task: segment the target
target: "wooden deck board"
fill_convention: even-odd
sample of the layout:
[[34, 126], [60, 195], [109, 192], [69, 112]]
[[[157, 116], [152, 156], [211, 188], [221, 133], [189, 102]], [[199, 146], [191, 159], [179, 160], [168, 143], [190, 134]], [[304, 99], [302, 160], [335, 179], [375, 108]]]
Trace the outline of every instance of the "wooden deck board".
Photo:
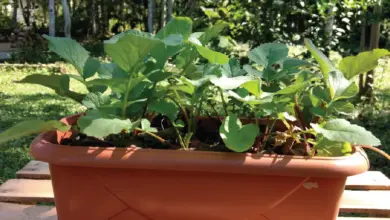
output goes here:
[[34, 161], [30, 161], [27, 165], [17, 172], [16, 171], [16, 176], [17, 178], [36, 179], [50, 179], [51, 177], [48, 163], [32, 160]]
[[13, 202], [26, 203], [31, 204], [29, 203], [44, 202], [54, 202], [54, 196], [51, 183], [51, 180], [40, 180], [18, 179], [9, 179], [4, 184], [0, 186], [0, 202]]
[[340, 207], [340, 212], [351, 213], [365, 213], [369, 214], [374, 213], [382, 215], [390, 215], [390, 191], [375, 190], [363, 191], [357, 191], [345, 190], [342, 199]]
[[[0, 219], [3, 220], [57, 220], [57, 216], [55, 207], [51, 206], [47, 206], [25, 205], [9, 203], [0, 203]], [[360, 217], [338, 217], [337, 220], [389, 220], [389, 218], [382, 218]]]
[[1, 203], [0, 201], [0, 219], [3, 220], [57, 220], [57, 215], [55, 207], [49, 206], [43, 206], [25, 205], [9, 203]]

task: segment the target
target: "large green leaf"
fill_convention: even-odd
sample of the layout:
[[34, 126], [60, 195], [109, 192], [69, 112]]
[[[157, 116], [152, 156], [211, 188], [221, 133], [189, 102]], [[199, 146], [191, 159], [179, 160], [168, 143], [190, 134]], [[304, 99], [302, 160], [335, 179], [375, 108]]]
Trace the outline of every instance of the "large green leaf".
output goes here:
[[261, 97], [260, 96], [262, 92], [261, 87], [261, 80], [259, 79], [256, 79], [248, 81], [241, 85], [241, 87], [246, 89], [249, 92], [257, 97]]
[[336, 100], [338, 99], [349, 98], [353, 97], [358, 93], [359, 89], [357, 86], [355, 82], [347, 80], [342, 74], [342, 73], [338, 71], [334, 71], [329, 73], [329, 78], [330, 94], [332, 98], [332, 99]]
[[375, 137], [372, 133], [368, 131], [364, 128], [357, 125], [352, 124], [348, 121], [344, 119], [333, 119], [328, 121], [322, 126], [315, 124], [311, 124], [313, 128], [317, 133], [322, 134], [326, 138], [332, 141], [347, 142], [354, 144], [368, 145], [377, 146], [382, 145], [379, 139]]
[[79, 127], [81, 132], [89, 136], [99, 138], [103, 138], [111, 134], [117, 134], [123, 131], [130, 131], [134, 129], [135, 125], [128, 119], [121, 119], [110, 116], [103, 114], [97, 110], [91, 110], [86, 113], [86, 115], [82, 116], [78, 119], [77, 124]]
[[237, 58], [233, 57], [234, 58], [230, 58], [229, 62], [222, 65], [221, 71], [222, 69], [222, 74], [228, 77], [233, 77], [245, 75], [245, 70], [241, 69], [239, 60]]
[[89, 58], [89, 52], [86, 50], [78, 43], [76, 41], [69, 38], [61, 37], [52, 37], [47, 35], [43, 35], [43, 37], [49, 41], [49, 49], [53, 52], [57, 54], [64, 59], [72, 64], [78, 71], [80, 75], [83, 75], [83, 71], [85, 63], [86, 63], [88, 58]]
[[262, 71], [258, 71], [260, 70], [254, 69], [251, 65], [245, 64], [243, 68], [249, 75], [256, 76], [263, 78], [264, 78], [264, 72]]
[[66, 131], [71, 127], [59, 121], [49, 120], [51, 121], [46, 121], [35, 119], [37, 120], [30, 120], [18, 123], [10, 128], [0, 133], [0, 143], [6, 142], [7, 141], [17, 139], [26, 136], [39, 133], [48, 131], [57, 130], [65, 132]]
[[83, 100], [82, 103], [84, 106], [90, 109], [98, 109], [100, 106], [109, 104], [111, 100], [110, 97], [99, 92], [94, 92], [96, 93], [88, 93]]
[[109, 40], [105, 41], [104, 46], [106, 52], [113, 60], [116, 63], [124, 70], [129, 73], [131, 72], [137, 63], [143, 62], [146, 57], [151, 50], [157, 45], [163, 43], [160, 39], [153, 37], [153, 35], [146, 33], [132, 30], [124, 33], [120, 35], [115, 36]]
[[237, 88], [241, 86], [241, 85], [254, 79], [253, 77], [249, 76], [240, 76], [231, 78], [225, 77], [227, 76], [223, 76], [221, 77], [214, 77], [210, 78], [210, 82], [214, 84], [216, 86], [221, 88], [225, 90], [229, 90]]
[[141, 129], [148, 132], [157, 132], [157, 128], [151, 127], [151, 124], [149, 120], [144, 118], [145, 119], [141, 119]]
[[33, 74], [35, 75], [30, 75], [26, 76], [23, 80], [17, 81], [17, 83], [28, 83], [41, 85], [52, 89], [59, 95], [68, 97], [78, 102], [82, 101], [85, 95], [76, 92], [70, 91], [69, 86], [70, 79], [68, 75], [53, 75]]
[[353, 150], [352, 146], [348, 142], [344, 142], [332, 141], [325, 138], [321, 138], [321, 140], [317, 143], [316, 148], [317, 152], [317, 156], [333, 157], [340, 156], [346, 156], [351, 155]]
[[244, 103], [246, 103], [252, 105], [259, 105], [272, 102], [273, 100], [273, 95], [272, 93], [268, 93], [262, 92], [260, 96], [259, 97], [248, 95], [243, 97], [236, 93], [230, 90], [228, 93], [229, 95], [230, 96]]
[[207, 48], [199, 45], [193, 44], [196, 48], [200, 55], [205, 58], [211, 63], [220, 64], [225, 64], [230, 61], [229, 60], [228, 56], [219, 52], [214, 51]]
[[277, 43], [267, 43], [259, 46], [250, 51], [248, 55], [248, 58], [253, 61], [259, 65], [266, 67], [270, 66], [276, 63], [285, 59], [288, 55], [288, 48], [285, 44]]
[[241, 121], [237, 117], [234, 113], [230, 113], [224, 120], [219, 130], [220, 131], [220, 135], [227, 148], [236, 152], [243, 152], [248, 150], [253, 146], [256, 137], [259, 133], [259, 128], [254, 124], [250, 124], [242, 125]]
[[328, 79], [329, 75], [330, 72], [337, 71], [332, 62], [317, 48], [315, 46], [311, 40], [307, 39], [305, 39], [304, 42], [307, 48], [313, 56], [320, 66], [321, 71], [325, 78], [326, 79]]
[[174, 17], [171, 21], [166, 24], [156, 35], [156, 37], [162, 40], [170, 35], [176, 34], [180, 34], [183, 37], [184, 41], [188, 39], [192, 31], [192, 21], [190, 18], [186, 17]]
[[348, 115], [354, 112], [355, 110], [354, 105], [352, 103], [345, 101], [335, 101], [337, 102], [333, 102], [329, 105], [328, 109], [332, 111], [336, 111], [336, 112], [341, 114]]
[[99, 69], [100, 67], [100, 63], [97, 59], [93, 58], [88, 58], [83, 68], [83, 78], [86, 79], [93, 76]]
[[179, 112], [179, 107], [171, 101], [166, 99], [161, 99], [159, 100], [153, 100], [153, 101], [149, 103], [148, 110], [148, 112], [152, 112], [154, 111], [161, 114], [166, 116], [172, 121], [176, 120], [177, 117]]
[[219, 20], [211, 27], [206, 30], [205, 31], [199, 38], [199, 41], [203, 44], [201, 45], [206, 45], [211, 40], [216, 37], [218, 37], [223, 30], [229, 26], [230, 25], [226, 22]]
[[98, 71], [98, 73], [99, 77], [103, 79], [120, 78], [124, 78], [128, 77], [128, 74], [121, 68], [115, 63], [104, 63], [103, 65], [102, 63]]
[[357, 75], [367, 72], [374, 69], [378, 64], [378, 59], [384, 56], [390, 55], [389, 51], [385, 49], [375, 49], [373, 50], [360, 53], [356, 56], [349, 56], [342, 59], [339, 65], [339, 68], [344, 75], [347, 79], [350, 79]]
[[111, 79], [95, 79], [87, 82], [87, 86], [91, 87], [92, 86], [106, 86], [110, 87], [113, 91], [120, 93], [125, 93], [127, 87], [128, 81], [128, 79], [126, 78], [113, 78]]

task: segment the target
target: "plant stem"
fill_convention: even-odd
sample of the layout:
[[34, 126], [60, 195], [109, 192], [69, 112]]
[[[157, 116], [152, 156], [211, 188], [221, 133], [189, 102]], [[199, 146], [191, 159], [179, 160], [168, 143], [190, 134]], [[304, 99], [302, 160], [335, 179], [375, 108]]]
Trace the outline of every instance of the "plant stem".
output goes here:
[[389, 160], [390, 160], [390, 155], [389, 155], [385, 152], [379, 149], [372, 146], [362, 145], [358, 145], [362, 147], [362, 148], [366, 148], [374, 151], [380, 154], [385, 157]]
[[297, 118], [299, 123], [300, 123], [300, 128], [301, 126], [302, 130], [305, 130], [307, 128], [304, 118], [303, 114], [299, 107], [298, 100], [298, 95], [295, 95], [294, 97], [295, 101], [295, 105], [294, 108], [296, 115]]
[[180, 96], [176, 90], [174, 88], [173, 91], [175, 95], [178, 100], [178, 102], [176, 102], [179, 106], [179, 107], [181, 110], [183, 114], [185, 120], [187, 124], [187, 130], [189, 134], [191, 131], [191, 120], [190, 122], [189, 117], [186, 110], [183, 106], [183, 102]]
[[[268, 131], [268, 135], [267, 132], [265, 134], [264, 139], [263, 143], [264, 141], [264, 147], [265, 147], [267, 143], [271, 133], [273, 130], [276, 123], [276, 118], [271, 125], [271, 126]], [[267, 127], [268, 129], [268, 126]]]
[[226, 102], [223, 95], [223, 91], [222, 88], [219, 88], [219, 91], [221, 95], [222, 102], [226, 116], [228, 115], [227, 107], [227, 103]]
[[152, 137], [153, 137], [159, 141], [164, 144], [166, 144], [170, 145], [166, 140], [151, 132], [146, 131], [139, 128], [135, 128], [135, 130], [136, 130], [149, 135]]
[[212, 108], [214, 111], [216, 115], [222, 123], [222, 121], [223, 121], [219, 114], [215, 108], [215, 104], [214, 106], [210, 101], [209, 104]]
[[126, 87], [126, 90], [123, 102], [122, 111], [122, 117], [125, 118], [126, 118], [126, 112], [128, 101], [128, 99], [130, 91], [129, 91], [131, 86], [132, 78], [133, 80], [132, 74], [130, 74], [128, 83]]
[[179, 143], [182, 148], [186, 150], [188, 150], [188, 149], [183, 140], [181, 136], [179, 131], [176, 126], [173, 125], [173, 122], [172, 125], [174, 129], [179, 140]]

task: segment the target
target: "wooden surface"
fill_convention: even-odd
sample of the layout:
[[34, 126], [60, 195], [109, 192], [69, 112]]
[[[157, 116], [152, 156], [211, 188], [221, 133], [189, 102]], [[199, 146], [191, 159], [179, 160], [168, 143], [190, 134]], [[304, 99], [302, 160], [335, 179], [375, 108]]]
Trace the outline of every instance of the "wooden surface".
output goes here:
[[51, 177], [48, 164], [44, 162], [36, 161], [30, 161], [26, 166], [16, 173], [17, 178], [36, 179], [50, 179]]
[[[55, 207], [48, 206], [32, 205], [38, 202], [53, 202], [54, 198], [50, 178], [50, 172], [47, 163], [36, 161], [30, 161], [24, 168], [17, 172], [17, 177], [23, 179], [11, 179], [0, 186], [0, 220], [57, 220]], [[344, 192], [340, 208], [340, 213], [364, 213], [370, 216], [390, 216], [390, 179], [380, 172], [374, 171], [370, 171], [365, 173], [347, 178], [346, 189]], [[336, 220], [390, 220], [390, 218], [355, 217], [340, 217]], [[29, 205], [15, 204], [14, 203], [31, 204]]]
[[0, 219], [3, 220], [57, 220], [56, 210], [55, 207], [49, 206], [41, 206], [25, 205], [9, 203], [1, 203], [0, 201]]
[[0, 202], [12, 202], [27, 203], [29, 204], [39, 202], [54, 202], [54, 196], [52, 188], [51, 181], [49, 180], [41, 180], [19, 179], [10, 179], [0, 186]]

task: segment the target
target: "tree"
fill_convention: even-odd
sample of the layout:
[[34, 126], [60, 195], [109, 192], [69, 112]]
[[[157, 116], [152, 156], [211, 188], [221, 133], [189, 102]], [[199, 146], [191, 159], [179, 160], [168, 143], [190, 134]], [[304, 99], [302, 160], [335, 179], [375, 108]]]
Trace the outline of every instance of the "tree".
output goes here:
[[53, 0], [49, 0], [49, 35], [51, 36], [55, 36], [55, 1]]
[[167, 4], [166, 0], [161, 0], [161, 11], [160, 11], [161, 13], [160, 28], [164, 27], [166, 23], [166, 4]]
[[13, 0], [13, 15], [12, 19], [13, 23], [13, 28], [16, 28], [17, 26], [17, 16], [18, 4], [18, 0]]
[[153, 13], [154, 7], [153, 0], [148, 0], [148, 29], [149, 33], [153, 33]]
[[173, 0], [167, 0], [167, 8], [168, 6], [167, 11], [167, 19], [168, 23], [172, 18], [173, 6]]
[[70, 38], [71, 36], [71, 19], [70, 15], [69, 6], [67, 0], [61, 0], [62, 4], [64, 19], [64, 30], [65, 36]]

